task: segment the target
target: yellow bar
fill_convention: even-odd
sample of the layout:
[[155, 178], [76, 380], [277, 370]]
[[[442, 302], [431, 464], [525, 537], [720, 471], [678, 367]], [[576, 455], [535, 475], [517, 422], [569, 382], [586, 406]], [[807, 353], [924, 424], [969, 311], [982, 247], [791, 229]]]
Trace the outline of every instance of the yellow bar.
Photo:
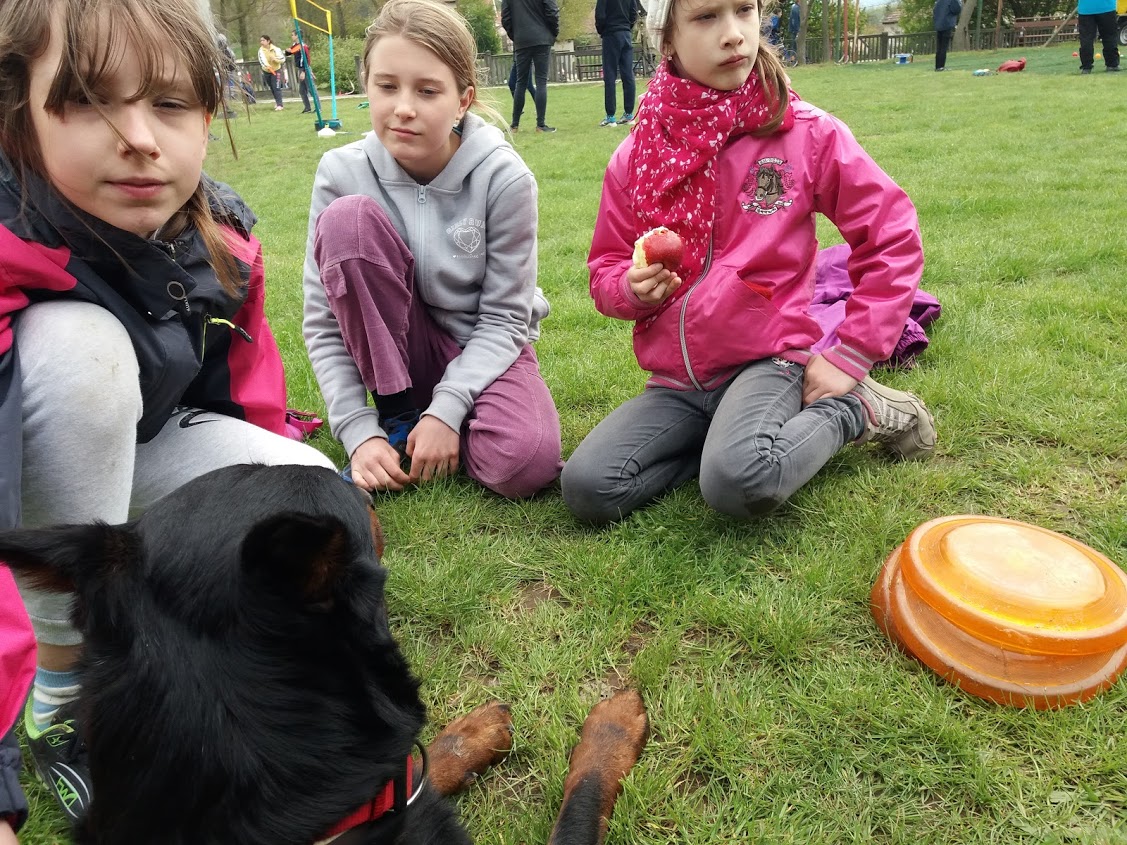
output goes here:
[[297, 4], [296, 0], [290, 0], [291, 16], [301, 24], [331, 36], [333, 35], [332, 24], [332, 15], [330, 10], [317, 4], [311, 0], [305, 0], [306, 3], [325, 13], [325, 25], [327, 29], [313, 22], [299, 16], [297, 10]]

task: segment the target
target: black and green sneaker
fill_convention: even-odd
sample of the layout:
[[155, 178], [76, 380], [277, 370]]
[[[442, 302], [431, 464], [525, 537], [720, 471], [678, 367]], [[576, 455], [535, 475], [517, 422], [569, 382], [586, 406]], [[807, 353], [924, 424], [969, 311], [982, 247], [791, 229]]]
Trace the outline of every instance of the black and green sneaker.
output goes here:
[[48, 727], [38, 729], [31, 717], [31, 702], [29, 697], [24, 723], [29, 754], [37, 774], [54, 796], [66, 816], [74, 823], [81, 821], [88, 810], [92, 796], [86, 746], [77, 729], [74, 719], [68, 716], [63, 707]]

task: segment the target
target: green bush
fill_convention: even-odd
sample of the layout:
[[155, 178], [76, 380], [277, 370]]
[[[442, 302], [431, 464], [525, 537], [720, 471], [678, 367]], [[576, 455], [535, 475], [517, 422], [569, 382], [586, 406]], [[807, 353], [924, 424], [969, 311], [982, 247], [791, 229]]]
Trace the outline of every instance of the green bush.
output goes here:
[[[349, 38], [335, 38], [333, 42], [333, 53], [336, 76], [336, 88], [338, 93], [358, 92], [363, 88], [359, 79], [356, 58], [362, 54], [364, 38], [360, 37]], [[328, 91], [330, 82], [328, 40], [324, 39], [310, 49], [311, 63], [319, 91]]]
[[492, 4], [476, 0], [460, 0], [457, 6], [458, 10], [466, 20], [474, 36], [478, 53], [480, 54], [500, 52], [501, 46], [495, 23], [495, 14]]

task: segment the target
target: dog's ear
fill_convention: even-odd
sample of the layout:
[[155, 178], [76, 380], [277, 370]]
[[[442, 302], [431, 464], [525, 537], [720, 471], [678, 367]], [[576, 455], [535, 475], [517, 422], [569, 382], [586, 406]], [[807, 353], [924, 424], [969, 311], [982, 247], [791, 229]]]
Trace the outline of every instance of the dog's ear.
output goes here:
[[276, 515], [257, 524], [245, 539], [242, 550], [244, 566], [292, 588], [301, 600], [310, 604], [323, 604], [331, 599], [333, 585], [343, 566], [350, 558], [348, 533], [345, 525], [333, 516], [315, 517], [295, 511]]
[[39, 529], [19, 529], [0, 532], [0, 559], [32, 585], [42, 589], [73, 593], [84, 578], [95, 577], [120, 568], [134, 557], [132, 536], [126, 528], [99, 523], [82, 525], [68, 525]]

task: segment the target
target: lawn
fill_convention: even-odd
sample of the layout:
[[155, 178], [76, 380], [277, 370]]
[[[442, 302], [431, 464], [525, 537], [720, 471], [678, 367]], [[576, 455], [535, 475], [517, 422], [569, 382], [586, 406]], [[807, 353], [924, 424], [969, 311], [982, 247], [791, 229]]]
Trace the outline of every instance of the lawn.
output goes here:
[[[649, 709], [653, 736], [616, 809], [607, 841], [624, 845], [667, 843], [1127, 843], [1127, 682], [1080, 706], [1050, 713], [1001, 708], [962, 693], [890, 646], [869, 616], [869, 590], [886, 555], [918, 524], [939, 515], [976, 512], [1021, 519], [1062, 531], [1127, 565], [1127, 260], [1121, 190], [1127, 73], [1079, 76], [1071, 45], [1026, 50], [1026, 72], [977, 78], [970, 73], [1021, 53], [952, 53], [946, 74], [933, 73], [928, 56], [907, 66], [808, 67], [791, 72], [799, 94], [843, 119], [871, 154], [911, 195], [919, 209], [927, 260], [922, 286], [939, 298], [945, 311], [917, 368], [881, 377], [924, 396], [939, 420], [940, 448], [932, 462], [899, 466], [866, 449], [845, 449], [777, 515], [747, 525], [711, 513], [692, 483], [607, 530], [576, 525], [555, 490], [526, 502], [504, 502], [463, 478], [376, 500], [388, 539], [389, 601], [397, 636], [420, 678], [435, 726], [494, 696], [511, 703], [516, 729], [514, 753], [459, 800], [463, 818], [480, 843], [545, 843], [562, 793], [568, 753], [586, 711], [602, 696], [625, 685], [640, 688]], [[598, 316], [589, 299], [585, 264], [604, 167], [624, 129], [601, 128], [601, 86], [551, 87], [548, 120], [560, 130], [551, 136], [520, 132], [514, 144], [536, 174], [540, 190], [540, 283], [553, 306], [537, 350], [562, 415], [566, 457], [595, 423], [644, 384], [630, 349], [630, 326]], [[286, 357], [293, 406], [323, 410], [300, 335], [301, 277], [311, 180], [321, 151], [357, 139], [369, 120], [355, 99], [338, 103], [345, 133], [322, 139], [294, 105], [277, 114], [262, 104], [232, 125], [237, 161], [225, 139], [213, 142], [208, 170], [240, 191], [259, 215], [270, 289], [269, 313]], [[64, 827], [40, 790], [31, 788], [35, 810], [22, 841], [36, 845], [66, 841]], [[344, 457], [326, 433], [314, 442], [339, 460]], [[488, 93], [508, 114], [508, 91], [492, 88]], [[825, 223], [823, 243], [839, 240]]]

